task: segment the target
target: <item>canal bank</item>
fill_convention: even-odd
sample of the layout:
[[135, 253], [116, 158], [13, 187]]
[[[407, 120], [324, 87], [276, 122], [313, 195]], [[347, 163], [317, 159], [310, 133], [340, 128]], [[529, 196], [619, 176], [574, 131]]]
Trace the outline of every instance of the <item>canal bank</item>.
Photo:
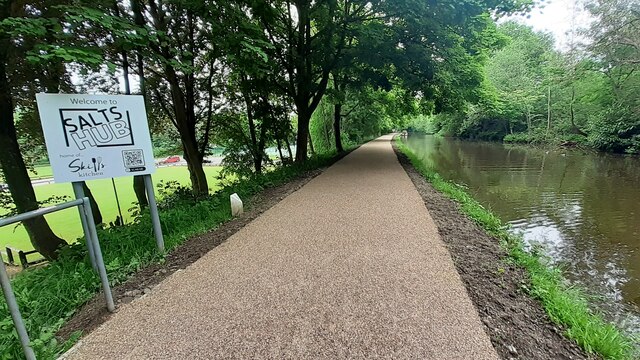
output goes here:
[[464, 185], [469, 194], [503, 221], [510, 233], [522, 236], [527, 246], [539, 248], [555, 266], [561, 267], [567, 280], [587, 290], [590, 303], [602, 313], [607, 321], [612, 321], [629, 333], [640, 333], [640, 206], [640, 157], [588, 152], [573, 149], [542, 149], [535, 147], [506, 145], [495, 142], [472, 141], [436, 136], [413, 134], [404, 142], [422, 164], [438, 173], [443, 179]]
[[566, 286], [559, 272], [543, 263], [538, 255], [524, 252], [521, 239], [506, 232], [499, 219], [479, 204], [461, 187], [445, 180], [426, 166], [401, 142], [396, 142], [396, 151], [399, 159], [421, 195], [431, 214], [478, 311], [494, 346], [503, 358], [518, 357], [530, 359], [567, 358], [581, 358], [585, 356], [569, 338], [576, 341], [590, 353], [594, 352], [606, 358], [630, 359], [637, 355], [632, 353], [633, 341], [621, 334], [619, 330], [591, 313], [581, 293]]

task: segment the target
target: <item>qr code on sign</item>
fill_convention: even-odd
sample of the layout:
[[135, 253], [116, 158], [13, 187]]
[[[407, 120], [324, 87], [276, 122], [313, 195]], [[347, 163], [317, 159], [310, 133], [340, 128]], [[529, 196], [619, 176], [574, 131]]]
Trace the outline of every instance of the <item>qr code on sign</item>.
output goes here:
[[126, 168], [132, 168], [141, 167], [145, 165], [143, 153], [143, 150], [139, 149], [132, 150], [123, 150], [122, 152], [123, 154], [124, 164]]

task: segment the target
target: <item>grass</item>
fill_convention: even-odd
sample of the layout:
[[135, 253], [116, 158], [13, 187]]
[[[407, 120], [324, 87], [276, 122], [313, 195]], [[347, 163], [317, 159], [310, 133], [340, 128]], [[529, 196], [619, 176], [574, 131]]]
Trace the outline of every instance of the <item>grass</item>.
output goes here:
[[[84, 239], [62, 250], [59, 259], [45, 267], [30, 269], [17, 274], [12, 283], [34, 349], [39, 359], [53, 359], [77, 340], [77, 335], [65, 344], [56, 343], [54, 334], [75, 311], [95, 295], [100, 289], [99, 279], [92, 269], [85, 251]], [[263, 175], [247, 179], [231, 180], [212, 195], [198, 201], [183, 195], [190, 192], [182, 188], [174, 189], [173, 193], [163, 191], [159, 204], [161, 221], [168, 253], [192, 237], [213, 229], [231, 218], [229, 196], [235, 192], [243, 199], [248, 199], [265, 188], [279, 185], [288, 182], [306, 171], [331, 164], [335, 158], [332, 154], [318, 155], [301, 165], [292, 165], [275, 169]], [[163, 262], [164, 256], [156, 252], [150, 217], [144, 213], [125, 226], [99, 230], [99, 237], [109, 278], [113, 285], [123, 282], [138, 270], [152, 263]], [[0, 359], [14, 359], [23, 357], [4, 298], [0, 296]]]
[[50, 165], [39, 165], [41, 166], [36, 166], [32, 169], [34, 170], [29, 170], [29, 175], [32, 180], [37, 180], [41, 179], [52, 178], [53, 176], [52, 169]]
[[397, 146], [410, 160], [412, 164], [433, 186], [437, 190], [458, 203], [462, 212], [469, 217], [491, 235], [498, 239], [508, 255], [510, 261], [523, 268], [528, 272], [530, 283], [524, 289], [533, 297], [539, 300], [551, 320], [565, 329], [565, 336], [574, 340], [589, 354], [597, 354], [607, 359], [640, 359], [640, 353], [634, 346], [640, 339], [634, 339], [624, 334], [614, 325], [605, 321], [602, 316], [590, 309], [585, 293], [577, 287], [569, 285], [558, 268], [549, 266], [544, 256], [535, 250], [526, 251], [522, 238], [508, 232], [501, 220], [469, 195], [462, 186], [445, 180], [436, 172], [425, 165], [401, 140], [397, 138]]
[[[79, 217], [75, 208], [47, 215], [46, 218], [54, 231], [58, 236], [71, 241], [83, 235]], [[87, 181], [87, 183], [100, 207], [105, 223], [114, 221], [118, 213], [113, 187], [110, 179]], [[0, 250], [4, 251], [4, 246], [9, 246], [18, 250], [28, 251], [33, 249], [26, 231], [23, 226], [9, 226], [0, 228]], [[132, 220], [132, 214], [128, 211], [137, 200], [133, 190], [131, 177], [115, 178], [116, 187], [121, 205], [123, 216], [126, 222]], [[186, 166], [160, 167], [152, 176], [154, 184], [164, 181], [172, 180], [184, 185], [189, 184], [189, 174]], [[68, 196], [71, 200], [73, 196], [73, 191], [70, 183], [52, 184], [35, 186], [34, 189], [39, 200], [46, 199], [52, 196]], [[211, 188], [215, 191], [218, 187], [216, 178], [222, 167], [204, 167]]]
[[[28, 169], [28, 173], [31, 180], [37, 180], [51, 178], [53, 177], [52, 169], [50, 165], [35, 165], [32, 169]], [[4, 180], [2, 176], [0, 176], [0, 182], [4, 182]]]

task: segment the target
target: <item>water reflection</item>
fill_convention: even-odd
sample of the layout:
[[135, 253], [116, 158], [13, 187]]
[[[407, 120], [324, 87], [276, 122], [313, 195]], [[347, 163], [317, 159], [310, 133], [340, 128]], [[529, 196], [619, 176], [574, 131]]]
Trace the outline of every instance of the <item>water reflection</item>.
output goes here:
[[540, 244], [555, 263], [564, 268], [568, 278], [581, 284], [596, 296], [594, 300], [610, 319], [635, 332], [640, 332], [640, 197], [640, 158], [559, 150], [551, 151], [521, 147], [511, 147], [496, 143], [472, 142], [429, 136], [412, 135], [406, 141], [411, 150], [428, 165], [434, 168], [445, 178], [467, 185], [475, 198], [512, 226], [512, 231], [522, 233], [528, 244]]

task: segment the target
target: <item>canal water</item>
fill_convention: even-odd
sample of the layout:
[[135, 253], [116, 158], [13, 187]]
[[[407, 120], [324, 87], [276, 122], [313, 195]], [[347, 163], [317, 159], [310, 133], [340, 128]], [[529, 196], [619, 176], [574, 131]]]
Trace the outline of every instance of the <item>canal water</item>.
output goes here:
[[548, 150], [526, 147], [516, 147], [496, 143], [464, 141], [425, 135], [411, 135], [405, 142], [422, 161], [447, 179], [466, 186], [476, 199], [510, 225], [511, 231], [522, 234], [527, 243], [540, 245], [553, 262], [563, 268], [568, 279], [586, 289], [593, 297], [591, 301], [607, 318], [633, 333], [640, 333], [640, 158], [590, 153], [572, 150]]

